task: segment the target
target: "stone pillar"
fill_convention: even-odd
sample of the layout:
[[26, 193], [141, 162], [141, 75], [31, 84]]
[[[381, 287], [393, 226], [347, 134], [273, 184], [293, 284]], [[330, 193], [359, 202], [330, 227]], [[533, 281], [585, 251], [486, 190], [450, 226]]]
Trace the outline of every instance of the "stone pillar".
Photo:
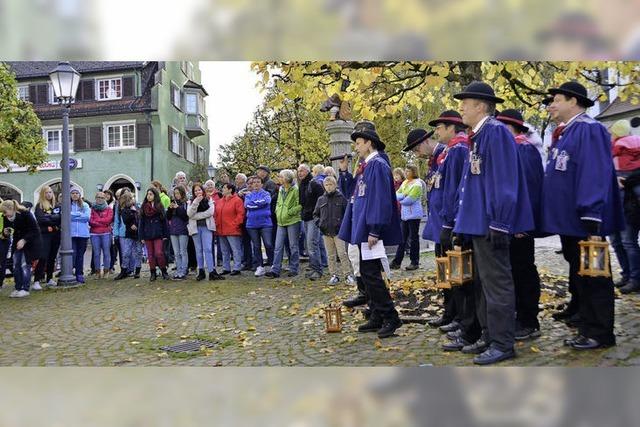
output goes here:
[[[354, 123], [351, 121], [335, 120], [327, 123], [326, 130], [329, 135], [329, 143], [331, 148], [330, 157], [352, 153], [352, 149], [351, 147], [352, 143], [350, 136], [354, 128]], [[337, 173], [339, 169], [338, 164], [339, 160], [334, 160], [330, 163]]]

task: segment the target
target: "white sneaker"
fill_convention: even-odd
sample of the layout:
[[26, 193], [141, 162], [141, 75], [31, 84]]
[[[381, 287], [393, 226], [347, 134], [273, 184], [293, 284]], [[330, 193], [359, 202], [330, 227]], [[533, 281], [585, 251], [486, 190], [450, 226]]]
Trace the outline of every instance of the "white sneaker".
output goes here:
[[340, 280], [337, 275], [332, 275], [332, 276], [328, 282], [326, 283], [330, 285], [334, 285], [338, 283], [339, 283]]
[[29, 296], [30, 294], [29, 292], [24, 290], [20, 290], [16, 295], [17, 298], [20, 298]]
[[356, 279], [352, 276], [354, 275], [348, 275], [345, 280], [347, 284], [352, 285], [356, 283]]
[[10, 295], [9, 296], [9, 297], [14, 298], [18, 296], [19, 291], [15, 290], [13, 291], [12, 291]]
[[51, 279], [47, 282], [47, 286], [49, 287], [53, 287], [57, 286], [56, 280], [55, 282], [53, 279]]
[[39, 281], [35, 281], [31, 287], [32, 290], [37, 291], [41, 291], [42, 289], [42, 288]]
[[266, 272], [264, 267], [260, 266], [258, 266], [254, 274], [256, 276], [254, 277], [259, 277], [263, 276]]

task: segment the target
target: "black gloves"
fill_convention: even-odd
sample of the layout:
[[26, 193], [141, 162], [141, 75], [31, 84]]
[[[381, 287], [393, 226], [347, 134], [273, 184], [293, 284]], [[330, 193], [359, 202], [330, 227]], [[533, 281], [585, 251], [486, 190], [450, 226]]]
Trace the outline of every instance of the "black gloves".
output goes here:
[[582, 219], [584, 220], [581, 220], [583, 227], [587, 232], [589, 237], [590, 236], [598, 236], [599, 234], [600, 224], [598, 221], [588, 220]]
[[463, 235], [459, 233], [453, 233], [452, 237], [451, 242], [453, 246], [463, 247], [464, 242], [463, 237]]
[[500, 250], [507, 249], [509, 246], [510, 238], [509, 234], [491, 229], [489, 229], [489, 233], [486, 238], [491, 244], [492, 249], [496, 250]]
[[442, 227], [440, 234], [440, 243], [443, 247], [447, 249], [451, 248], [452, 242], [452, 230], [453, 229], [449, 228]]

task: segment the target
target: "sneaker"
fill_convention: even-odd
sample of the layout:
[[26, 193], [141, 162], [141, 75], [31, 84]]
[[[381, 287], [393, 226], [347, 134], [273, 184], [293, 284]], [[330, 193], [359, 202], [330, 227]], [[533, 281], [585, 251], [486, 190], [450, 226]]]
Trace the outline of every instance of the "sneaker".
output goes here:
[[265, 275], [266, 272], [264, 267], [260, 266], [258, 266], [254, 274], [255, 277], [260, 277], [264, 275]]
[[355, 277], [354, 279], [353, 275], [348, 275], [345, 280], [348, 285], [354, 285], [356, 282]]
[[520, 341], [537, 338], [541, 336], [541, 333], [539, 329], [533, 328], [523, 328], [515, 331], [515, 340]]
[[270, 278], [278, 278], [280, 275], [276, 273], [270, 271], [265, 274], [265, 277]]
[[322, 276], [322, 274], [316, 271], [314, 271], [308, 275], [307, 278], [313, 281], [314, 281], [321, 278]]
[[18, 291], [15, 297], [20, 298], [26, 297], [30, 295], [31, 294], [27, 291], [25, 290], [21, 290], [19, 291]]
[[47, 286], [50, 287], [56, 287], [57, 285], [56, 281], [55, 281], [52, 279], [51, 279], [47, 282]]
[[35, 281], [31, 287], [32, 290], [36, 291], [40, 291], [44, 288], [42, 288], [39, 281]]
[[333, 275], [329, 281], [326, 283], [329, 285], [333, 285], [338, 284], [340, 280], [337, 275]]
[[230, 276], [234, 276], [241, 275], [241, 271], [237, 270], [234, 270], [230, 273], [229, 274]]
[[14, 298], [18, 296], [19, 291], [18, 290], [14, 290], [14, 292], [13, 290], [9, 296], [10, 298]]

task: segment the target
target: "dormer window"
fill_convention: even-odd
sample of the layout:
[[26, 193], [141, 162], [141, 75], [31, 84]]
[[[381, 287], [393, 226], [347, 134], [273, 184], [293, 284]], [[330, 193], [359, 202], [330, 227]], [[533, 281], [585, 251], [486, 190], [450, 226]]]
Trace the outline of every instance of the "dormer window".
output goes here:
[[109, 79], [103, 79], [97, 80], [97, 86], [98, 100], [107, 100], [122, 99], [122, 78], [111, 78]]

